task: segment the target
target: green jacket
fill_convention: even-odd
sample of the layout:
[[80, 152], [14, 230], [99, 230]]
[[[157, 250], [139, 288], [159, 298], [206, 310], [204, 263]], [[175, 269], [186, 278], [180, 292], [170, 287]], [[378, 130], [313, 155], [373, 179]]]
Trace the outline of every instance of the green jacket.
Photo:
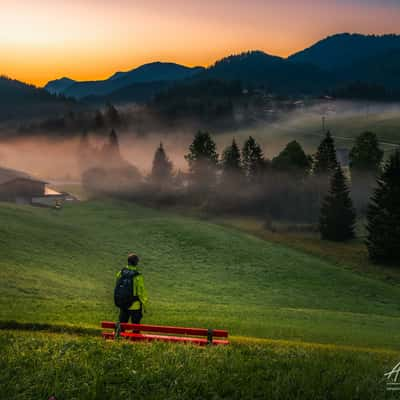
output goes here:
[[[147, 293], [144, 284], [144, 279], [142, 274], [135, 276], [133, 283], [133, 294], [134, 296], [138, 296], [139, 300], [134, 302], [133, 303], [129, 309], [130, 310], [139, 310], [142, 304], [142, 309], [144, 310], [148, 300]], [[132, 266], [128, 265], [126, 268], [133, 271], [138, 271], [138, 270], [137, 266]], [[116, 280], [118, 280], [119, 279], [121, 275], [121, 271], [119, 271], [116, 275]]]

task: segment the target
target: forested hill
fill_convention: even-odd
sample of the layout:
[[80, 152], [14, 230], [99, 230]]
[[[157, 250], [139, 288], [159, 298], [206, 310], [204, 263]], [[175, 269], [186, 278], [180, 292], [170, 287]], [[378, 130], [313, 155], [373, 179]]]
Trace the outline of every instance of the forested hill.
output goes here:
[[348, 67], [362, 60], [366, 60], [386, 53], [391, 50], [400, 50], [400, 35], [367, 35], [343, 33], [330, 36], [318, 42], [306, 49], [294, 54], [287, 59], [297, 63], [309, 63], [326, 70], [336, 70]]
[[0, 79], [0, 120], [11, 119], [18, 119], [31, 117], [41, 115], [47, 115], [50, 113], [55, 113], [65, 111], [66, 105], [71, 106], [73, 102], [62, 97], [52, 95], [45, 90], [3, 76]]

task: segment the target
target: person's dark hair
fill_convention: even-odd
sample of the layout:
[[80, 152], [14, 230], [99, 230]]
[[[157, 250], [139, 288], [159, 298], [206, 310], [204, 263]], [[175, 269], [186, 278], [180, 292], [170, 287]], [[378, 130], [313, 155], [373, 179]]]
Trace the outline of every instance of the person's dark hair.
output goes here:
[[134, 266], [138, 265], [139, 261], [139, 257], [135, 254], [134, 253], [130, 253], [128, 256], [128, 265]]

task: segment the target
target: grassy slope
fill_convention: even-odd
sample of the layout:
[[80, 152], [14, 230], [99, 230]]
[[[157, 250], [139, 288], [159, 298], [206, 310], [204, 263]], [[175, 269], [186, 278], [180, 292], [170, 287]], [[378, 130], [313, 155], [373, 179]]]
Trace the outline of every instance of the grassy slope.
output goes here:
[[364, 274], [368, 274], [373, 277], [389, 282], [400, 284], [400, 259], [398, 265], [391, 266], [379, 265], [373, 263], [369, 260], [367, 248], [364, 242], [365, 237], [360, 237], [354, 240], [347, 242], [341, 242], [321, 241], [319, 233], [310, 232], [306, 232], [292, 223], [273, 222], [273, 230], [266, 228], [262, 220], [254, 217], [242, 217], [220, 216], [212, 219], [214, 221], [225, 226], [233, 227], [240, 230], [254, 235], [267, 241], [284, 245], [330, 261]]
[[60, 399], [92, 400], [97, 399], [218, 399], [264, 399], [274, 400], [305, 399], [310, 400], [333, 399], [358, 399], [363, 400], [396, 399], [396, 393], [387, 392], [383, 375], [398, 362], [399, 353], [347, 350], [331, 346], [295, 345], [288, 343], [254, 343], [234, 344], [228, 347], [202, 348], [161, 343], [145, 344], [109, 343], [96, 338], [26, 332], [4, 331], [0, 333], [0, 398], [9, 400], [26, 399], [45, 399], [54, 394]]
[[133, 249], [141, 255], [151, 302], [144, 321], [150, 323], [158, 323], [228, 328], [233, 335], [242, 335], [392, 348], [399, 348], [400, 307], [399, 302], [400, 288], [395, 284], [359, 274], [315, 257], [221, 226], [115, 202], [90, 202], [67, 206], [60, 214], [53, 210], [0, 205], [0, 319], [24, 322], [46, 322], [96, 327], [102, 319], [116, 319], [116, 311], [111, 300], [115, 273], [123, 265], [126, 253]]

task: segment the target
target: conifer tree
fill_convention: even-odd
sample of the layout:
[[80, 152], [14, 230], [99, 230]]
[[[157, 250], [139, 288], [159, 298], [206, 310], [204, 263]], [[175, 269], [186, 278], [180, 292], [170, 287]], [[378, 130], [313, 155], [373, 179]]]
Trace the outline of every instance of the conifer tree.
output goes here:
[[315, 159], [313, 169], [314, 175], [321, 175], [326, 174], [331, 175], [337, 169], [338, 165], [334, 140], [331, 135], [330, 131], [327, 131], [325, 138], [321, 142], [319, 146], [314, 158]]
[[250, 181], [254, 181], [261, 176], [265, 168], [265, 161], [263, 152], [259, 144], [255, 140], [251, 135], [244, 144], [242, 151], [242, 157], [243, 167], [246, 175]]
[[92, 160], [90, 159], [91, 157], [91, 150], [88, 133], [85, 129], [82, 134], [79, 142], [77, 155], [78, 157], [78, 162], [81, 172], [83, 172], [89, 167]]
[[375, 262], [386, 264], [397, 263], [399, 266], [400, 256], [400, 152], [398, 149], [390, 158], [386, 164], [381, 175], [377, 181], [377, 187], [371, 199], [367, 213], [367, 228], [368, 234], [366, 243], [369, 253], [370, 259]]
[[111, 103], [107, 104], [107, 108], [106, 113], [111, 126], [116, 127], [121, 123], [121, 119], [118, 111]]
[[336, 241], [345, 241], [354, 238], [354, 228], [356, 220], [356, 215], [350, 195], [348, 187], [346, 183], [346, 179], [340, 166], [338, 166], [331, 180], [330, 192], [324, 199], [321, 209], [319, 226], [322, 239]]
[[198, 131], [192, 143], [189, 148], [189, 153], [185, 157], [189, 164], [190, 176], [192, 185], [196, 186], [199, 188], [210, 188], [215, 184], [218, 159], [218, 155], [216, 151], [216, 145], [208, 132]]
[[222, 157], [222, 162], [223, 178], [224, 180], [229, 179], [227, 180], [234, 179], [240, 175], [242, 171], [242, 166], [240, 150], [234, 138], [231, 145], [226, 148], [223, 152]]
[[114, 150], [119, 152], [119, 142], [118, 137], [115, 130], [113, 129], [112, 129], [109, 136], [109, 146]]
[[275, 170], [285, 172], [290, 172], [291, 174], [303, 176], [309, 172], [311, 166], [311, 162], [309, 157], [305, 153], [303, 149], [300, 144], [296, 141], [291, 141], [285, 148], [281, 153], [272, 160], [272, 166]]
[[119, 166], [122, 162], [119, 146], [119, 142], [118, 137], [116, 132], [113, 128], [110, 133], [108, 138], [108, 142], [104, 145], [102, 150], [103, 162], [108, 165], [115, 167]]
[[383, 157], [384, 152], [380, 149], [377, 135], [371, 132], [364, 132], [356, 138], [355, 144], [350, 152], [350, 167], [352, 171], [363, 172], [370, 172], [375, 173], [379, 171], [380, 167]]
[[376, 180], [380, 170], [384, 152], [380, 149], [377, 137], [373, 132], [365, 132], [357, 137], [355, 144], [351, 150], [349, 155], [350, 161], [352, 188], [353, 199], [357, 208], [361, 213], [365, 214], [368, 204], [368, 198], [372, 195]]
[[172, 162], [169, 159], [165, 151], [162, 141], [159, 146], [156, 150], [153, 161], [151, 174], [150, 176], [150, 180], [157, 185], [166, 184], [170, 183], [172, 178], [173, 166]]
[[95, 115], [94, 124], [95, 129], [100, 129], [104, 128], [105, 124], [104, 118], [103, 115], [100, 110], [97, 110]]

